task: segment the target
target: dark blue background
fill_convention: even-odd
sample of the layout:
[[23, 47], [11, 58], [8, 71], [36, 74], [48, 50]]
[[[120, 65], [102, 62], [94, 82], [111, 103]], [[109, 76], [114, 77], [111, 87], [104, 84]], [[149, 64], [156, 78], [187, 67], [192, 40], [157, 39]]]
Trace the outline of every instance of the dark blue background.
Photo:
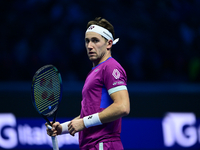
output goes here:
[[[125, 128], [122, 128], [123, 143], [129, 148], [134, 144], [135, 148], [151, 148], [162, 147], [162, 136], [160, 132], [153, 132], [161, 129], [160, 120], [166, 112], [193, 112], [200, 118], [199, 104], [200, 90], [200, 11], [200, 0], [96, 0], [94, 1], [84, 0], [0, 0], [0, 65], [1, 69], [0, 78], [0, 96], [1, 102], [0, 109], [0, 113], [11, 112], [18, 118], [40, 117], [34, 109], [31, 102], [31, 83], [34, 73], [42, 66], [48, 64], [52, 64], [56, 66], [61, 73], [64, 84], [63, 91], [64, 89], [62, 104], [59, 109], [58, 117], [75, 117], [79, 115], [80, 111], [81, 91], [84, 81], [88, 73], [91, 69], [92, 65], [87, 56], [84, 43], [84, 37], [87, 22], [95, 18], [100, 16], [107, 19], [114, 25], [116, 37], [120, 37], [120, 41], [112, 48], [112, 56], [123, 66], [127, 73], [128, 79], [128, 88], [130, 96], [131, 106], [131, 112], [126, 118]], [[130, 131], [128, 127], [133, 127]], [[136, 128], [142, 130], [134, 130]], [[158, 141], [159, 143], [153, 144]]]
[[116, 37], [120, 38], [119, 43], [113, 47], [112, 55], [120, 62], [127, 72], [128, 76], [128, 81], [141, 82], [199, 82], [200, 64], [200, 46], [199, 42], [200, 38], [200, 9], [200, 0], [111, 0], [97, 0], [93, 1], [85, 0], [19, 0], [17, 1], [0, 1], [0, 11], [1, 15], [0, 28], [0, 66], [4, 73], [0, 73], [0, 81], [20, 80], [21, 81], [30, 81], [36, 70], [42, 66], [48, 64], [53, 64], [59, 69], [62, 74], [63, 80], [70, 81], [84, 81], [87, 74], [92, 66], [87, 57], [84, 42], [84, 36], [86, 29], [87, 22], [95, 18], [100, 16], [107, 19], [114, 25]]

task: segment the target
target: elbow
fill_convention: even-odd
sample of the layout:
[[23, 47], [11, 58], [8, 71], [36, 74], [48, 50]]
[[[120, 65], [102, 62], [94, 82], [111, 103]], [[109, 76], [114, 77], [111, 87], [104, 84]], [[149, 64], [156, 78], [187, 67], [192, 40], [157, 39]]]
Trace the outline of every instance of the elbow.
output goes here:
[[126, 116], [129, 115], [130, 111], [130, 107], [123, 107], [121, 111], [122, 116]]
[[129, 114], [130, 112], [130, 108], [126, 109], [126, 111], [124, 112], [124, 116], [130, 115]]

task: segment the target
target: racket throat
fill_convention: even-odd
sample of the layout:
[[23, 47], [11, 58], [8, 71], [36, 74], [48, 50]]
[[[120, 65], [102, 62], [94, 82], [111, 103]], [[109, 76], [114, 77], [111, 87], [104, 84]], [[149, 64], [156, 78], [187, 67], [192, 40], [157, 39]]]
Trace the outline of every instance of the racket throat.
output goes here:
[[53, 117], [53, 121], [51, 125], [51, 123], [48, 119], [47, 116], [46, 116], [42, 114], [41, 113], [42, 116], [51, 127], [53, 123], [54, 124], [56, 120], [57, 115], [57, 111], [58, 109], [54, 112]]
[[53, 123], [55, 123], [57, 115], [58, 108], [54, 113], [53, 119]]
[[42, 116], [51, 127], [52, 125], [46, 116], [45, 116], [41, 114]]

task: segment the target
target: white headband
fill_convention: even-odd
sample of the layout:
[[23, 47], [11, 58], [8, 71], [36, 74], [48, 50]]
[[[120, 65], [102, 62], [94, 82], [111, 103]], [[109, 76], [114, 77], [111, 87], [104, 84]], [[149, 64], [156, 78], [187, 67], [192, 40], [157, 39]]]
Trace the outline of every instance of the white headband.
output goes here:
[[89, 32], [95, 32], [101, 35], [107, 39], [108, 40], [112, 39], [111, 40], [113, 41], [113, 45], [115, 45], [119, 40], [119, 38], [118, 38], [114, 40], [112, 35], [111, 32], [110, 32], [106, 29], [100, 26], [96, 25], [92, 25], [89, 27], [88, 28], [86, 31], [86, 33]]

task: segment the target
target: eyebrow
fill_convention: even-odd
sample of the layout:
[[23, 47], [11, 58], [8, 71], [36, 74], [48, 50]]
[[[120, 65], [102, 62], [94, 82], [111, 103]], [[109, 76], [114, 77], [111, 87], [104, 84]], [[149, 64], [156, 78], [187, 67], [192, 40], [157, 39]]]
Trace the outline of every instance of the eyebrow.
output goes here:
[[93, 38], [100, 39], [97, 37], [93, 37], [89, 38], [85, 37], [88, 39], [95, 39]]
[[93, 37], [89, 38], [85, 38], [85, 40], [91, 40], [96, 39], [100, 40], [100, 39], [96, 37]]

